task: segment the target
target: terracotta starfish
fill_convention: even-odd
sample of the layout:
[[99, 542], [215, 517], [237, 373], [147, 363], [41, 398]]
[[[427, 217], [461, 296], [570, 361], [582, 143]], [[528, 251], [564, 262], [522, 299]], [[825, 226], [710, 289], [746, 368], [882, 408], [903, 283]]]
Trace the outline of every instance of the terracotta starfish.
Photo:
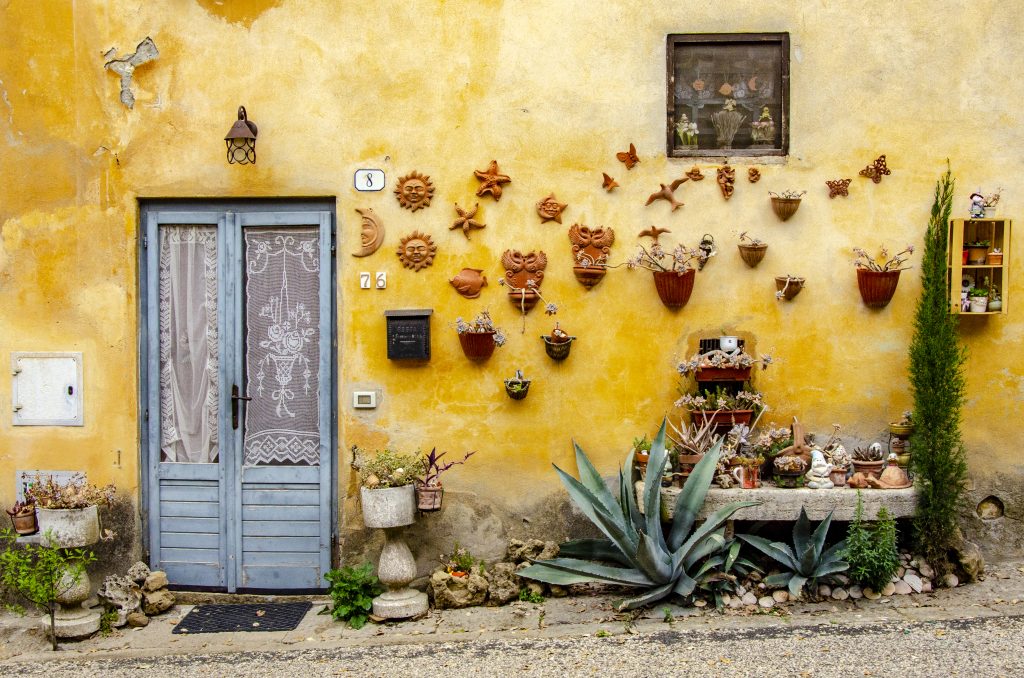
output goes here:
[[603, 187], [607, 192], [611, 192], [614, 188], [620, 185], [611, 177], [607, 173], [603, 173]]
[[677, 201], [674, 197], [674, 190], [683, 183], [689, 180], [689, 177], [684, 177], [674, 181], [670, 184], [659, 184], [661, 188], [658, 192], [652, 193], [649, 197], [645, 205], [649, 205], [658, 199], [668, 201], [672, 206], [672, 212], [685, 204]]
[[465, 236], [469, 238], [471, 229], [483, 229], [487, 225], [474, 220], [479, 207], [478, 202], [472, 210], [463, 210], [456, 202], [455, 209], [459, 216], [448, 230], [453, 230], [461, 227]]
[[560, 224], [562, 223], [561, 216], [562, 211], [567, 207], [567, 204], [559, 203], [553, 192], [536, 204], [537, 211], [542, 220], [542, 224], [548, 221], [554, 221]]
[[499, 173], [498, 164], [496, 160], [492, 160], [486, 171], [474, 170], [474, 174], [478, 180], [482, 182], [475, 195], [481, 197], [486, 193], [490, 193], [496, 201], [500, 200], [502, 193], [502, 184], [511, 182], [511, 177]]
[[658, 243], [659, 238], [661, 234], [670, 232], [669, 229], [660, 228], [652, 225], [650, 228], [640, 232], [638, 237], [651, 237], [654, 243]]

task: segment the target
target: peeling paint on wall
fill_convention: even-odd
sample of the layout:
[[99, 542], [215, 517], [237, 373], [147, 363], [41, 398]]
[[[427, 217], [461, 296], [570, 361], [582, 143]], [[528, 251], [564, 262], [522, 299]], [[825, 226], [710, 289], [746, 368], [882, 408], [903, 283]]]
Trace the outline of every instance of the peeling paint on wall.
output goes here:
[[127, 108], [132, 109], [135, 102], [135, 97], [131, 88], [134, 71], [140, 66], [155, 60], [159, 57], [159, 52], [154, 42], [149, 36], [137, 45], [136, 52], [121, 58], [113, 58], [116, 54], [116, 48], [113, 48], [103, 55], [108, 60], [104, 65], [104, 67], [120, 76], [120, 100]]

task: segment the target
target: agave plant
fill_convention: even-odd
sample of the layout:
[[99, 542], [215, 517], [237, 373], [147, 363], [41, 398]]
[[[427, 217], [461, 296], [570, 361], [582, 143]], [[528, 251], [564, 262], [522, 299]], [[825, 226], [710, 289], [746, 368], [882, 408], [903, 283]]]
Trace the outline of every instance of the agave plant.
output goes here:
[[698, 583], [697, 588], [713, 595], [716, 607], [720, 612], [724, 607], [723, 595], [727, 593], [735, 595], [739, 579], [748, 575], [753, 571], [761, 572], [760, 568], [746, 558], [738, 557], [743, 543], [734, 539], [723, 546], [721, 551], [704, 562], [699, 572], [694, 577]]
[[788, 571], [770, 576], [764, 579], [765, 585], [779, 587], [786, 586], [793, 597], [798, 597], [805, 585], [809, 583], [815, 588], [818, 579], [847, 570], [849, 566], [847, 562], [840, 559], [846, 547], [845, 539], [824, 551], [825, 540], [832, 518], [831, 511], [812, 533], [806, 511], [802, 508], [793, 530], [793, 547], [781, 542], [771, 542], [759, 536], [742, 534], [736, 536], [776, 561]]
[[601, 582], [639, 589], [639, 594], [618, 603], [618, 610], [631, 609], [655, 602], [673, 594], [683, 597], [691, 595], [697, 585], [696, 576], [706, 577], [712, 569], [705, 568], [705, 560], [726, 546], [723, 526], [737, 510], [760, 502], [734, 502], [720, 509], [694, 530], [696, 517], [704, 501], [714, 473], [722, 443], [717, 443], [695, 467], [677, 498], [671, 529], [666, 537], [661, 522], [661, 480], [667, 458], [665, 446], [666, 424], [664, 420], [652, 446], [644, 480], [643, 513], [639, 510], [631, 484], [634, 453], [629, 453], [619, 473], [619, 496], [617, 500], [606, 486], [601, 476], [580, 447], [574, 444], [580, 479], [575, 478], [554, 466], [575, 504], [608, 538], [573, 540], [560, 546], [560, 558], [535, 562], [517, 573], [522, 577], [559, 585], [589, 582]]

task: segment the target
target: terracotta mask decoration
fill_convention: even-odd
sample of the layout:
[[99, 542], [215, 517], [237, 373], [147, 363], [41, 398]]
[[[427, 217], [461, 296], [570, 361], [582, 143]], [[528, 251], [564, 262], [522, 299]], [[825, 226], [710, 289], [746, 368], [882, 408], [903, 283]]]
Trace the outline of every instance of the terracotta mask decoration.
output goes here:
[[695, 165], [685, 174], [688, 178], [694, 181], [702, 181], [705, 177], [700, 170], [699, 166]]
[[505, 270], [504, 282], [510, 288], [509, 298], [513, 305], [525, 312], [532, 308], [540, 300], [537, 292], [543, 280], [547, 261], [546, 254], [542, 251], [536, 252], [532, 251], [524, 255], [516, 250], [506, 250], [501, 257], [501, 262]]
[[717, 171], [717, 182], [726, 201], [731, 198], [734, 192], [735, 174], [735, 169], [728, 165], [720, 167]]
[[437, 249], [430, 235], [415, 231], [409, 235], [401, 239], [397, 253], [404, 267], [417, 271], [432, 265]]
[[616, 153], [616, 157], [618, 160], [626, 165], [627, 170], [631, 170], [640, 161], [637, 155], [635, 147], [633, 143], [630, 143], [628, 151]]
[[660, 235], [664, 233], [671, 233], [669, 229], [660, 228], [652, 225], [649, 229], [642, 231], [638, 234], [638, 238], [648, 237], [652, 238], [653, 242], [657, 245]]
[[434, 192], [434, 186], [429, 177], [414, 171], [410, 174], [399, 178], [394, 192], [401, 206], [414, 211], [429, 206]]
[[848, 188], [852, 180], [848, 178], [847, 179], [831, 180], [826, 180], [826, 184], [829, 190], [829, 198], [833, 199], [838, 196], [849, 196]]
[[481, 197], [488, 193], [492, 195], [496, 201], [500, 200], [502, 193], [502, 184], [511, 183], [511, 178], [499, 172], [497, 160], [492, 160], [486, 171], [475, 170], [474, 174], [481, 184], [476, 193], [477, 197]]
[[620, 185], [610, 176], [606, 173], [602, 173], [603, 175], [603, 183], [602, 187], [608, 192], [611, 192], [614, 188]]
[[480, 296], [482, 287], [487, 286], [487, 278], [483, 274], [482, 269], [464, 268], [449, 281], [449, 282], [461, 296], [470, 299], [478, 298]]
[[748, 169], [748, 179], [749, 183], [756, 183], [760, 180], [761, 176], [760, 171], [756, 168], [752, 167]]
[[672, 206], [671, 211], [674, 211], [685, 204], [677, 201], [674, 197], [674, 191], [682, 184], [689, 180], [689, 176], [674, 180], [671, 184], [660, 184], [660, 190], [650, 195], [646, 201], [645, 206], [649, 205], [658, 200], [664, 200], [669, 202]]
[[891, 174], [891, 170], [888, 169], [886, 163], [886, 155], [882, 154], [872, 164], [867, 166], [859, 172], [859, 175], [869, 178], [876, 184], [881, 182], [882, 176]]
[[361, 247], [359, 251], [351, 253], [354, 257], [364, 257], [374, 253], [381, 245], [383, 241], [385, 233], [384, 225], [372, 208], [356, 208], [356, 210], [361, 216], [361, 227], [360, 231]]
[[591, 229], [585, 225], [574, 224], [569, 229], [568, 236], [572, 247], [575, 264], [573, 268], [574, 274], [579, 282], [589, 289], [602, 280], [606, 273], [607, 260], [611, 247], [615, 240], [615, 235], [613, 229], [600, 227], [595, 229]]
[[449, 230], [461, 229], [468, 240], [470, 235], [470, 230], [475, 229], [483, 229], [487, 225], [474, 220], [480, 204], [476, 204], [472, 210], [463, 210], [456, 202], [455, 207], [458, 217], [449, 228]]
[[542, 222], [554, 221], [560, 224], [562, 223], [561, 216], [562, 211], [567, 207], [567, 204], [559, 203], [553, 192], [536, 204], [536, 208]]

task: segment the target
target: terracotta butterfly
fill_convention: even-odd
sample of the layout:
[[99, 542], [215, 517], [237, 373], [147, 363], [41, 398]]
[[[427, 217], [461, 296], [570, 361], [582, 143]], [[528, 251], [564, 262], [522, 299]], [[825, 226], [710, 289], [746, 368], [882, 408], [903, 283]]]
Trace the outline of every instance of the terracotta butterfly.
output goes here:
[[628, 151], [617, 153], [616, 158], [625, 164], [628, 171], [631, 169], [640, 161], [637, 155], [635, 147], [633, 143], [630, 143]]
[[603, 187], [606, 191], [610, 191], [619, 185], [615, 180], [606, 173], [602, 173], [603, 175]]
[[890, 175], [891, 171], [886, 167], [886, 155], [882, 154], [872, 164], [865, 167], [859, 174], [870, 179], [875, 183], [880, 183], [883, 175]]
[[848, 188], [853, 179], [840, 179], [838, 180], [826, 180], [826, 183], [829, 189], [829, 197], [832, 199], [838, 196], [849, 196]]

